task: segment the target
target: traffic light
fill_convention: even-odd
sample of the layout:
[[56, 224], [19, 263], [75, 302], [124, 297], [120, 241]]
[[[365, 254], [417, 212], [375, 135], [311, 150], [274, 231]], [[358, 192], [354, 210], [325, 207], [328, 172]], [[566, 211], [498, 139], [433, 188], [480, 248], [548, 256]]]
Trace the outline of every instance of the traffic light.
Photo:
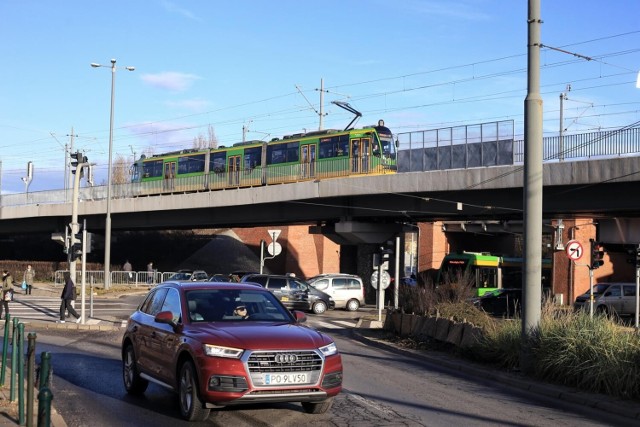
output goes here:
[[72, 171], [73, 174], [77, 174], [76, 173], [79, 166], [80, 172], [80, 177], [81, 179], [84, 175], [84, 171], [81, 165], [82, 164], [86, 164], [88, 161], [87, 157], [82, 154], [82, 152], [78, 151], [74, 153], [69, 154], [72, 159], [71, 163]]
[[592, 270], [598, 268], [604, 264], [604, 249], [601, 243], [597, 242], [593, 239], [590, 239], [591, 251], [591, 260], [590, 267]]
[[82, 257], [82, 233], [77, 233], [79, 234], [72, 235], [72, 240], [69, 252], [70, 261], [72, 262]]

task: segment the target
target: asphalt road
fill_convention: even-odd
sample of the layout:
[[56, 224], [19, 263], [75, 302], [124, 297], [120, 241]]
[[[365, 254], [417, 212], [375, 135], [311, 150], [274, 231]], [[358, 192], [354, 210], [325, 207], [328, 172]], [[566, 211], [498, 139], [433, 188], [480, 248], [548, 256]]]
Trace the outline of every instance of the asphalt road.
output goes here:
[[91, 425], [100, 426], [230, 426], [409, 426], [558, 426], [614, 426], [636, 425], [632, 420], [618, 418], [590, 408], [573, 405], [558, 399], [550, 399], [492, 382], [491, 378], [473, 377], [443, 367], [431, 359], [424, 359], [358, 339], [352, 332], [359, 313], [335, 311], [323, 316], [309, 316], [308, 323], [331, 334], [335, 339], [342, 354], [345, 371], [344, 391], [336, 399], [330, 412], [322, 415], [306, 415], [299, 404], [280, 404], [233, 407], [215, 411], [207, 422], [187, 423], [180, 419], [175, 394], [153, 384], [142, 398], [134, 398], [125, 394], [121, 377], [120, 342], [122, 330], [103, 331], [67, 329], [48, 329], [37, 331], [37, 352], [48, 351], [52, 353], [54, 405], [70, 427]]

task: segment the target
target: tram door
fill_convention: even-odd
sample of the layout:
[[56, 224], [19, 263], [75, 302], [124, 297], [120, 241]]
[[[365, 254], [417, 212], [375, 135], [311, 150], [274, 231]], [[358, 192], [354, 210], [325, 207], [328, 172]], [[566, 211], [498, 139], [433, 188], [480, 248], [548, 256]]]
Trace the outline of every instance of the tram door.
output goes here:
[[301, 155], [302, 177], [306, 178], [315, 176], [315, 152], [316, 146], [312, 144], [306, 144], [301, 146]]
[[351, 164], [352, 162], [351, 171], [353, 173], [359, 173], [361, 170], [362, 162], [361, 139], [353, 139], [350, 141], [351, 159]]
[[240, 174], [241, 160], [241, 156], [237, 155], [238, 156], [229, 156], [228, 161], [228, 169], [227, 167], [229, 185], [239, 185]]
[[164, 164], [164, 168], [163, 175], [164, 175], [163, 188], [166, 191], [170, 191], [174, 189], [174, 181], [176, 174], [176, 162], [168, 162]]
[[370, 144], [371, 146], [370, 138], [361, 138], [361, 171], [368, 174], [370, 165], [369, 166], [369, 162]]

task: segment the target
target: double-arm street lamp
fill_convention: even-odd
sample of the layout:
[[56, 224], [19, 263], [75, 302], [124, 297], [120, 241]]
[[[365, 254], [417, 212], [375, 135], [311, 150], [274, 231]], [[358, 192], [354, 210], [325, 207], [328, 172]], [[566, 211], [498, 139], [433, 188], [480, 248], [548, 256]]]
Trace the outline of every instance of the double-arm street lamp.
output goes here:
[[[110, 275], [110, 261], [111, 239], [111, 200], [112, 178], [112, 160], [113, 140], [114, 118], [115, 77], [117, 68], [115, 59], [111, 59], [111, 66], [94, 63], [89, 64], [95, 68], [103, 67], [110, 68], [112, 72], [111, 85], [111, 96], [110, 119], [109, 141], [108, 160], [107, 195], [106, 219], [105, 224], [105, 244], [104, 267], [104, 283], [105, 289], [109, 289], [111, 284]], [[129, 71], [134, 71], [135, 68], [127, 66], [123, 68]]]

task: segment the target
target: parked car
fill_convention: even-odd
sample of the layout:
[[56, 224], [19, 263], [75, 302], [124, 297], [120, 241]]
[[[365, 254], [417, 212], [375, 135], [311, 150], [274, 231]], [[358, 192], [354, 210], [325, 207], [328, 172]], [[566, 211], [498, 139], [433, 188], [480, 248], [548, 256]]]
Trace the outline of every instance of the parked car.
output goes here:
[[293, 276], [285, 275], [249, 274], [243, 277], [241, 283], [257, 283], [269, 290], [289, 309], [298, 310], [311, 311], [316, 314], [322, 314], [328, 309], [335, 309], [335, 302], [331, 296], [326, 293], [312, 287], [302, 280]]
[[473, 305], [483, 310], [493, 316], [507, 317], [509, 318], [521, 314], [522, 298], [522, 289], [518, 288], [500, 288], [489, 292], [488, 292], [479, 297], [473, 298], [471, 301]]
[[356, 311], [360, 307], [365, 305], [365, 288], [361, 278], [355, 275], [336, 273], [330, 274], [321, 274], [308, 279], [309, 285], [330, 295], [334, 300], [337, 308], [343, 308], [350, 311]]
[[[599, 283], [593, 286], [594, 305], [594, 312], [613, 314], [624, 316], [629, 315], [635, 315], [636, 303], [636, 284], [632, 282], [618, 282], [614, 283]], [[578, 310], [581, 309], [590, 310], [590, 291], [587, 292], [577, 297], [573, 307]]]
[[226, 274], [212, 274], [208, 279], [209, 282], [230, 282], [232, 281], [230, 275]]
[[181, 269], [168, 278], [168, 280], [183, 281], [208, 281], [209, 277], [207, 273], [203, 270], [191, 270]]
[[341, 391], [343, 372], [341, 357], [332, 338], [327, 335], [302, 325], [307, 318], [303, 312], [287, 310], [272, 293], [259, 286], [238, 284], [166, 282], [152, 289], [138, 308], [129, 318], [122, 342], [123, 378], [126, 392], [136, 395], [144, 393], [150, 380], [177, 392], [180, 414], [186, 421], [205, 420], [209, 416], [210, 408], [230, 405], [281, 402], [300, 402], [307, 413], [325, 413], [331, 406], [334, 397]]

